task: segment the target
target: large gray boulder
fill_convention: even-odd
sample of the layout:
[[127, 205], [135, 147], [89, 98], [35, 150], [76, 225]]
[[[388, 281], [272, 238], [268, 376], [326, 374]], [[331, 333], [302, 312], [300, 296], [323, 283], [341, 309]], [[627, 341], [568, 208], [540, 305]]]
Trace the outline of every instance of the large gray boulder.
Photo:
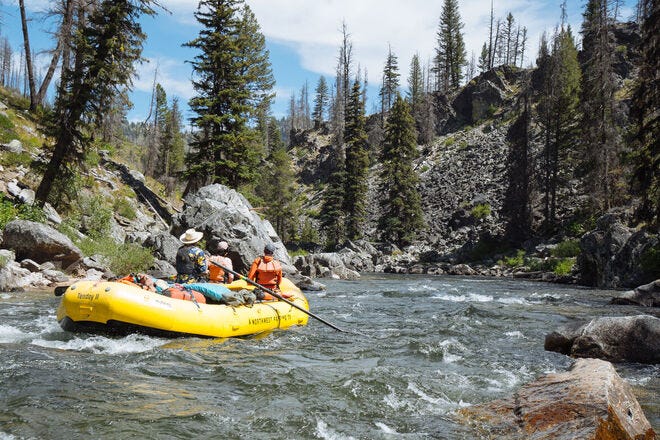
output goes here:
[[580, 246], [581, 251], [577, 260], [581, 282], [587, 285], [604, 288], [635, 287], [649, 282], [656, 278], [659, 274], [648, 273], [643, 263], [644, 257], [657, 250], [660, 246], [660, 240], [656, 234], [651, 234], [643, 230], [637, 231], [624, 225], [626, 213], [616, 212], [610, 212], [599, 218], [595, 229], [581, 237]]
[[632, 290], [625, 292], [618, 297], [613, 298], [610, 302], [610, 304], [623, 305], [635, 305], [649, 307], [660, 307], [660, 278], [651, 283], [640, 286]]
[[276, 248], [274, 256], [281, 263], [284, 274], [302, 289], [318, 290], [324, 287], [300, 274], [298, 270], [293, 266], [287, 250], [269, 221], [261, 218], [245, 197], [236, 191], [220, 184], [213, 184], [202, 188], [196, 193], [187, 198], [183, 211], [173, 217], [172, 234], [177, 238], [189, 228], [204, 232], [204, 239], [208, 248], [219, 241], [226, 241], [229, 245], [229, 256], [232, 260], [235, 271], [245, 273], [255, 258], [263, 254], [264, 245], [271, 242]]
[[617, 373], [611, 363], [595, 359], [580, 359], [566, 372], [549, 374], [523, 386], [511, 397], [463, 409], [458, 412], [461, 421], [475, 427], [475, 438], [504, 438], [514, 440], [545, 440], [610, 439], [650, 440], [655, 438], [655, 434], [633, 393], [631, 388]]
[[594, 319], [587, 324], [581, 325], [573, 323], [562, 327], [546, 336], [544, 346], [546, 350], [557, 352], [575, 357], [604, 359], [613, 362], [619, 362], [660, 363], [660, 319], [649, 315], [638, 315], [621, 317], [603, 317]]
[[173, 218], [172, 234], [178, 238], [187, 228], [193, 228], [204, 232], [204, 238], [208, 244], [214, 241], [224, 240], [229, 244], [230, 254], [236, 270], [240, 271], [249, 267], [253, 260], [263, 252], [264, 246], [268, 243], [274, 244], [276, 248], [275, 257], [284, 265], [292, 267], [288, 252], [270, 223], [260, 217], [245, 197], [236, 191], [220, 184], [214, 184], [202, 188], [196, 193], [186, 199], [186, 204], [182, 212]]
[[65, 268], [83, 257], [81, 250], [65, 235], [45, 224], [24, 220], [15, 220], [8, 223], [4, 230], [2, 247], [15, 251], [17, 262], [27, 258], [40, 263], [51, 261], [56, 263]]

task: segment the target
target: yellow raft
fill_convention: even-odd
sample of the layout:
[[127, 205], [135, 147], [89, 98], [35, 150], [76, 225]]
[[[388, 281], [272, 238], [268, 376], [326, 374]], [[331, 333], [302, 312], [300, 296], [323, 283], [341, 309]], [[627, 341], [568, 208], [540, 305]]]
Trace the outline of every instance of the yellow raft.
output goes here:
[[[166, 336], [184, 336], [231, 337], [255, 334], [273, 330], [307, 325], [308, 315], [283, 301], [273, 301], [257, 302], [252, 305], [231, 306], [219, 304], [206, 304], [171, 298], [145, 290], [137, 286], [116, 282], [90, 281], [80, 281], [66, 288], [57, 312], [57, 319], [63, 329], [68, 331], [101, 332], [120, 334], [138, 332]], [[280, 287], [283, 293], [293, 295], [287, 299], [305, 310], [310, 309], [307, 300], [301, 291], [289, 280], [285, 278]], [[232, 290], [255, 289], [243, 280], [238, 280], [225, 286]]]

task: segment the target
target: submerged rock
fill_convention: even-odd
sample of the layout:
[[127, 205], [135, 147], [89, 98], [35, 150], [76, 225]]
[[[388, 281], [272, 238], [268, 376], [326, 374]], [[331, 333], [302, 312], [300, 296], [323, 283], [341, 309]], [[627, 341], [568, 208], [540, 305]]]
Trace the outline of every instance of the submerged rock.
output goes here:
[[471, 424], [478, 432], [480, 438], [534, 439], [570, 440], [581, 439], [621, 439], [650, 440], [655, 438], [654, 432], [629, 386], [617, 373], [611, 363], [595, 359], [581, 359], [576, 361], [568, 372], [550, 374], [524, 386], [511, 397], [459, 410], [462, 422]]
[[546, 350], [557, 352], [575, 357], [594, 358], [604, 359], [613, 362], [660, 363], [660, 319], [647, 315], [636, 315], [638, 316], [614, 317], [603, 317], [595, 319], [584, 325], [575, 323], [564, 326], [546, 336], [544, 346]]

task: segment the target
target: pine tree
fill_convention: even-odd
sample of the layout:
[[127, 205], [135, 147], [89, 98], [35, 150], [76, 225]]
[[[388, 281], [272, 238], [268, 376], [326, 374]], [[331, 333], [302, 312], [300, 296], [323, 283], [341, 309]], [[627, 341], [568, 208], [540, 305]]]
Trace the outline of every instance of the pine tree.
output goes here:
[[266, 205], [265, 215], [271, 222], [277, 233], [283, 241], [288, 241], [294, 238], [298, 222], [299, 204], [296, 197], [296, 184], [292, 161], [281, 138], [279, 126], [274, 118], [270, 118], [268, 124], [269, 154], [266, 161], [267, 165], [263, 171], [260, 183], [257, 187], [257, 195], [261, 197]]
[[487, 71], [489, 68], [489, 55], [487, 45], [488, 44], [484, 43], [479, 57], [477, 66], [479, 70], [479, 73], [483, 73]]
[[367, 181], [369, 166], [368, 144], [364, 106], [360, 82], [356, 80], [353, 86], [347, 108], [345, 130], [346, 156], [346, 177], [344, 183], [344, 207], [347, 238], [353, 240], [361, 238], [363, 226], [366, 219], [366, 205]]
[[181, 132], [182, 116], [179, 109], [178, 98], [173, 98], [171, 107], [165, 111], [164, 121], [161, 138], [160, 157], [161, 162], [159, 166], [161, 173], [158, 179], [164, 182], [169, 190], [173, 190], [174, 182], [170, 182], [170, 178], [183, 170], [185, 154], [184, 150], [185, 146], [184, 136]]
[[197, 38], [185, 45], [201, 51], [192, 62], [194, 76], [193, 85], [196, 95], [188, 103], [195, 114], [190, 121], [197, 130], [191, 145], [191, 151], [186, 158], [188, 183], [186, 194], [207, 183], [221, 183], [236, 189], [256, 182], [259, 161], [263, 156], [263, 147], [260, 143], [261, 135], [255, 128], [260, 118], [267, 114], [272, 97], [273, 77], [264, 38], [254, 15], [248, 6], [241, 0], [202, 0], [195, 15], [202, 28]]
[[409, 106], [399, 94], [392, 108], [385, 128], [386, 132], [380, 158], [382, 168], [380, 174], [380, 192], [383, 198], [383, 211], [378, 223], [382, 239], [390, 241], [400, 246], [408, 245], [413, 241], [419, 231], [424, 225], [423, 216], [421, 208], [421, 198], [417, 189], [419, 179], [412, 167], [413, 160], [418, 156], [414, 123]]
[[398, 91], [399, 85], [399, 79], [400, 75], [398, 69], [398, 60], [395, 54], [392, 52], [391, 47], [388, 46], [388, 54], [383, 73], [381, 89], [379, 93], [381, 100], [381, 115], [384, 120], [387, 113], [390, 109]]
[[332, 167], [333, 170], [322, 196], [322, 205], [320, 211], [320, 224], [325, 236], [325, 245], [327, 250], [334, 250], [341, 243], [345, 240], [344, 218], [345, 214], [343, 210], [344, 205], [346, 172], [343, 151], [339, 148], [333, 162]]
[[566, 28], [562, 27], [553, 35], [552, 54], [548, 53], [549, 49], [544, 34], [539, 57], [539, 71], [543, 77], [543, 89], [538, 107], [545, 140], [543, 150], [543, 162], [544, 176], [543, 181], [545, 229], [550, 232], [555, 225], [559, 194], [573, 172], [572, 167], [576, 159], [575, 140], [578, 136], [580, 81], [581, 72], [577, 57], [577, 51], [570, 27]]
[[613, 38], [608, 13], [608, 0], [589, 0], [586, 7], [582, 28], [583, 40], [583, 49], [586, 60], [584, 64], [581, 87], [582, 93], [582, 119], [581, 123], [583, 150], [582, 165], [586, 193], [591, 197], [591, 209], [596, 212], [608, 209], [615, 204], [620, 196], [617, 192], [617, 188], [621, 188], [621, 171], [617, 159], [620, 150], [615, 113], [614, 96], [615, 86], [613, 70]]
[[64, 68], [57, 92], [54, 109], [48, 131], [54, 142], [53, 152], [36, 193], [36, 199], [42, 206], [47, 200], [57, 205], [64, 194], [76, 190], [70, 183], [89, 148], [90, 140], [87, 136], [88, 129], [101, 126], [105, 111], [115, 98], [117, 89], [130, 85], [136, 62], [140, 59], [142, 44], [145, 38], [138, 20], [142, 14], [154, 15], [151, 0], [131, 1], [105, 1], [100, 2], [87, 19], [84, 27], [79, 27], [71, 44], [75, 59], [72, 68]]
[[435, 62], [435, 69], [438, 80], [439, 89], [446, 93], [447, 91], [458, 88], [462, 79], [462, 68], [466, 63], [466, 51], [461, 30], [463, 27], [460, 17], [457, 0], [444, 0], [437, 37], [437, 41], [438, 45], [436, 49]]
[[314, 104], [313, 116], [312, 116], [315, 128], [318, 129], [324, 121], [324, 118], [329, 101], [329, 92], [328, 88], [327, 83], [324, 76], [321, 76], [316, 86]]
[[638, 218], [653, 225], [660, 225], [660, 167], [660, 112], [660, 89], [658, 85], [658, 72], [660, 72], [660, 3], [656, 0], [640, 0], [639, 15], [642, 27], [642, 59], [639, 77], [633, 99], [631, 113], [634, 119], [634, 148], [632, 156], [633, 173], [631, 184], [632, 193], [641, 197], [642, 202], [637, 214]]

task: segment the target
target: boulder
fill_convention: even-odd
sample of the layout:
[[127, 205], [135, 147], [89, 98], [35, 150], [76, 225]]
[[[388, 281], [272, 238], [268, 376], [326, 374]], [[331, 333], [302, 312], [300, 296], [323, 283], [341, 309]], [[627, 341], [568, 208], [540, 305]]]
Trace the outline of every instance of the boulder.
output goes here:
[[22, 153], [23, 151], [23, 146], [20, 140], [14, 139], [8, 143], [4, 144], [0, 144], [3, 150], [13, 153]]
[[649, 315], [638, 315], [622, 317], [603, 317], [594, 319], [587, 324], [581, 325], [574, 323], [562, 327], [546, 336], [544, 348], [549, 351], [554, 351], [574, 357], [603, 359], [613, 362], [634, 362], [654, 364], [660, 362], [660, 319]]
[[620, 296], [613, 298], [610, 302], [610, 304], [621, 305], [636, 305], [648, 307], [660, 307], [660, 278], [651, 283], [637, 287], [636, 289], [625, 292]]
[[532, 439], [538, 440], [615, 439], [650, 440], [655, 438], [655, 434], [628, 384], [618, 375], [611, 363], [595, 359], [580, 359], [575, 362], [569, 371], [546, 375], [522, 387], [511, 397], [459, 410], [460, 420], [475, 427], [476, 431], [475, 437], [483, 438]]
[[82, 253], [67, 236], [47, 225], [25, 220], [15, 220], [7, 223], [4, 230], [2, 247], [15, 251], [17, 260], [31, 259], [39, 263], [49, 261], [58, 262], [62, 267], [66, 267], [83, 257]]
[[154, 235], [150, 235], [144, 242], [143, 245], [152, 249], [156, 258], [163, 260], [174, 266], [176, 260], [176, 255], [179, 248], [182, 244], [178, 237], [173, 236], [168, 232], [160, 232]]
[[642, 263], [646, 255], [656, 252], [660, 247], [660, 240], [657, 235], [643, 230], [636, 231], [624, 225], [626, 213], [616, 212], [609, 212], [598, 219], [596, 229], [584, 235], [580, 241], [580, 253], [577, 260], [581, 282], [586, 285], [604, 288], [633, 287], [649, 282], [656, 278], [658, 274], [649, 273]]
[[223, 240], [229, 244], [229, 255], [237, 272], [241, 272], [248, 269], [254, 259], [262, 254], [265, 245], [270, 242], [276, 246], [275, 258], [281, 262], [283, 269], [287, 276], [297, 272], [291, 261], [287, 251], [271, 224], [259, 216], [245, 197], [236, 191], [220, 184], [214, 184], [202, 188], [195, 194], [187, 198], [183, 211], [173, 218], [172, 231], [175, 237], [179, 237], [187, 228], [194, 228], [203, 232], [206, 243]]

